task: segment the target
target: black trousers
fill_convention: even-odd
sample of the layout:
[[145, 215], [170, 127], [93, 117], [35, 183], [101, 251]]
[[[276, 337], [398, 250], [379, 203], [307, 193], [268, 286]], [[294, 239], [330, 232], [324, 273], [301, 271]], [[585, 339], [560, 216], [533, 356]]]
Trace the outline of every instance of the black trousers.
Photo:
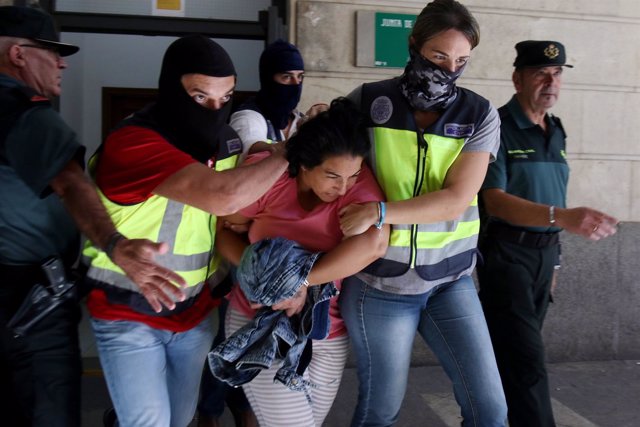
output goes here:
[[80, 396], [81, 362], [78, 335], [78, 325], [80, 318], [80, 310], [76, 301], [68, 301], [38, 323], [28, 335], [23, 337], [16, 337], [6, 326], [35, 281], [43, 279], [35, 268], [33, 272], [8, 269], [0, 266], [0, 393], [4, 396], [0, 400], [0, 415], [7, 426], [80, 427]]
[[490, 333], [508, 405], [508, 419], [511, 427], [555, 427], [551, 403], [547, 373], [545, 365], [545, 352], [541, 332], [550, 299], [550, 290], [555, 265], [558, 258], [559, 245], [538, 249], [525, 247], [487, 237], [481, 241], [479, 248], [484, 258], [484, 264], [478, 267], [478, 276], [480, 287], [480, 297]]

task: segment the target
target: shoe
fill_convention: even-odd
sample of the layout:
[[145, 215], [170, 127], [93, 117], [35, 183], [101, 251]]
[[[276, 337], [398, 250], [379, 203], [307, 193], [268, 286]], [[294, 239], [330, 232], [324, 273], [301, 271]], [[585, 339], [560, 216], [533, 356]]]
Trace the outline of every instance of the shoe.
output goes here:
[[117, 415], [114, 408], [112, 407], [104, 411], [103, 416], [103, 423], [104, 427], [115, 427], [117, 422]]

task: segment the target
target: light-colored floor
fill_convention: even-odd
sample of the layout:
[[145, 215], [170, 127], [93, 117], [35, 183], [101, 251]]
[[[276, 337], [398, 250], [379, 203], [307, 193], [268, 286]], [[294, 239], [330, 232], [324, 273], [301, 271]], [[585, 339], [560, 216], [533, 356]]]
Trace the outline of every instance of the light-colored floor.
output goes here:
[[[602, 362], [554, 363], [548, 366], [555, 415], [558, 427], [640, 427], [640, 361], [602, 361]], [[460, 425], [459, 411], [451, 392], [450, 384], [442, 369], [438, 366], [412, 367], [406, 394], [397, 427], [456, 427]], [[84, 359], [83, 394], [83, 427], [102, 427], [103, 410], [110, 406], [110, 399], [103, 380], [92, 333], [86, 312], [80, 327], [81, 347]], [[357, 395], [357, 380], [354, 368], [347, 368], [336, 401], [325, 423], [325, 427], [343, 427], [349, 425]], [[233, 427], [233, 420], [227, 410], [223, 419], [223, 426]], [[214, 312], [211, 319], [215, 323], [216, 316]]]

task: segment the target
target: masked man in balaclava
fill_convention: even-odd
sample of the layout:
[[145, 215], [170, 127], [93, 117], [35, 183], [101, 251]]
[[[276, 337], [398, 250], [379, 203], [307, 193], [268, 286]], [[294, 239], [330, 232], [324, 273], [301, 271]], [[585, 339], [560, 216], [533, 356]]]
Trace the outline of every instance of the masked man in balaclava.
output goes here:
[[83, 252], [87, 270], [86, 282], [91, 285], [88, 307], [104, 374], [120, 425], [153, 426], [187, 426], [193, 418], [197, 400], [202, 368], [213, 338], [209, 312], [218, 302], [210, 292], [226, 274], [226, 269], [213, 249], [217, 216], [234, 212], [259, 198], [286, 169], [287, 164], [281, 152], [255, 165], [234, 169], [242, 145], [236, 134], [226, 123], [236, 79], [233, 63], [224, 48], [206, 37], [194, 35], [178, 39], [169, 46], [163, 58], [157, 102], [127, 118], [108, 136], [94, 160], [93, 170], [102, 200], [118, 229], [127, 236], [167, 242], [170, 248], [167, 254], [156, 258], [157, 262], [174, 270], [185, 279], [187, 286], [168, 288], [151, 295], [142, 295], [126, 276], [100, 251], [89, 242]]
[[251, 98], [244, 103], [231, 116], [230, 125], [239, 135], [243, 143], [243, 157], [248, 153], [274, 148], [270, 145], [287, 140], [296, 130], [303, 115], [296, 109], [300, 100], [304, 75], [304, 64], [302, 56], [296, 46], [282, 40], [278, 40], [266, 47], [261, 55], [259, 63], [259, 71], [261, 88], [255, 97]]

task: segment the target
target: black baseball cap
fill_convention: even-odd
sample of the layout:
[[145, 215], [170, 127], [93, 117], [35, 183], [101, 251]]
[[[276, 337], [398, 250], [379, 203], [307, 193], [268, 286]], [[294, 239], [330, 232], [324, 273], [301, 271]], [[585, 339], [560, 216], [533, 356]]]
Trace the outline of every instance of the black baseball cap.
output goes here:
[[52, 17], [42, 10], [30, 7], [8, 6], [2, 6], [0, 9], [0, 37], [13, 37], [30, 39], [36, 41], [44, 46], [54, 48], [62, 56], [68, 56], [77, 52], [79, 47], [71, 44], [61, 43]]
[[517, 56], [513, 65], [517, 68], [538, 67], [557, 66], [574, 67], [566, 63], [565, 47], [559, 42], [555, 41], [547, 41], [527, 40], [519, 42], [515, 46]]

